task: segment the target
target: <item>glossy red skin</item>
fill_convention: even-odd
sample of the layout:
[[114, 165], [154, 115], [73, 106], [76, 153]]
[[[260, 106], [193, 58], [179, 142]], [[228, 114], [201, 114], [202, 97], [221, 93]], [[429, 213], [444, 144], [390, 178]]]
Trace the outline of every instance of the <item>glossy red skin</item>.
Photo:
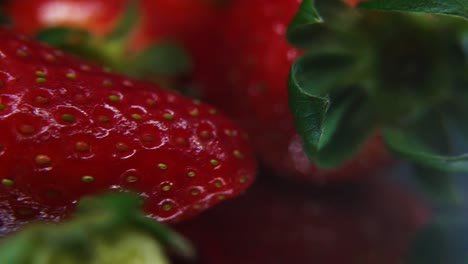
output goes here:
[[291, 176], [299, 180], [320, 183], [334, 182], [359, 178], [385, 166], [390, 161], [390, 155], [385, 151], [382, 141], [378, 135], [374, 135], [354, 158], [340, 167], [332, 170], [322, 170], [313, 165], [303, 153], [300, 140], [296, 133], [288, 105], [287, 78], [291, 63], [302, 53], [287, 43], [284, 36], [287, 25], [295, 13], [300, 2], [296, 0], [238, 0], [233, 2], [212, 31], [221, 33], [204, 36], [205, 40], [202, 45], [195, 45], [192, 50], [195, 60], [195, 78], [203, 91], [202, 98], [219, 107], [242, 126], [247, 131], [258, 154], [267, 166], [281, 175]]
[[[5, 7], [6, 11], [13, 21], [13, 29], [28, 34], [36, 32], [46, 27], [55, 26], [68, 26], [84, 29], [98, 36], [103, 36], [113, 30], [130, 0], [40, 0], [34, 1], [24, 0], [8, 1]], [[129, 49], [139, 49], [161, 40], [183, 40], [186, 36], [194, 34], [204, 29], [218, 9], [221, 4], [213, 0], [139, 0], [139, 20], [135, 26], [133, 32], [128, 40], [130, 44]]]
[[[4, 29], [0, 29], [0, 103], [3, 108], [0, 112], [0, 179], [4, 184], [0, 186], [1, 195], [32, 197], [24, 202], [23, 208], [36, 203], [39, 207], [33, 217], [52, 219], [57, 219], [83, 195], [93, 194], [107, 190], [137, 190], [145, 200], [149, 215], [160, 221], [178, 221], [194, 215], [224, 199], [235, 196], [249, 185], [255, 176], [256, 166], [250, 147], [243, 134], [233, 123], [211, 107], [147, 83], [106, 72], [101, 68], [39, 43], [27, 40], [23, 37]], [[0, 202], [5, 208], [18, 203], [18, 199], [8, 198]], [[38, 82], [38, 71], [46, 73], [45, 82]], [[75, 120], [69, 121], [62, 118], [63, 114], [72, 114]], [[94, 176], [94, 181], [88, 182], [82, 179], [86, 175]], [[5, 183], [6, 179], [14, 180], [12, 187]], [[66, 73], [75, 73], [75, 78], [66, 77]], [[55, 211], [54, 215], [43, 215], [47, 211]], [[114, 95], [120, 100], [110, 100]], [[128, 177], [137, 176], [136, 180]]]
[[307, 189], [301, 186], [280, 182], [268, 182], [260, 178], [246, 194], [208, 211], [196, 219], [181, 224], [175, 227], [196, 245], [200, 257], [199, 264], [227, 264], [288, 263], [297, 264], [301, 263], [340, 264], [346, 263], [355, 264], [401, 264], [412, 237], [417, 230], [429, 217], [428, 209], [419, 199], [400, 186], [385, 181], [366, 183], [361, 186], [345, 186], [332, 190]]

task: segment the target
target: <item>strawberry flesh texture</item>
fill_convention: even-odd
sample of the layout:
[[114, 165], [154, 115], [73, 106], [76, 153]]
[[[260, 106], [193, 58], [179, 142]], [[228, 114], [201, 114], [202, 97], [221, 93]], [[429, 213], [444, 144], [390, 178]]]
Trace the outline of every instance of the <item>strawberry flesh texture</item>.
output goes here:
[[377, 132], [361, 148], [357, 155], [337, 168], [323, 170], [312, 164], [302, 150], [300, 138], [296, 134], [291, 114], [288, 107], [287, 78], [291, 64], [302, 52], [288, 44], [284, 35], [288, 24], [298, 8], [300, 0], [258, 0], [252, 1], [240, 0], [232, 2], [228, 12], [222, 16], [211, 31], [223, 33], [215, 34], [205, 34], [203, 44], [192, 44], [191, 49], [194, 56], [195, 68], [194, 78], [200, 85], [205, 100], [219, 107], [242, 126], [249, 134], [256, 150], [267, 166], [283, 175], [288, 175], [302, 181], [309, 181], [315, 183], [334, 182], [359, 178], [387, 165], [391, 159], [389, 154], [385, 151], [383, 142]]
[[227, 202], [195, 219], [177, 225], [176, 229], [192, 241], [198, 248], [201, 264], [230, 263], [319, 263], [336, 264], [349, 263], [372, 264], [401, 264], [413, 235], [429, 218], [429, 212], [425, 204], [414, 195], [396, 184], [381, 180], [353, 186], [336, 186], [332, 189], [312, 189], [279, 181], [266, 181], [262, 176], [246, 194]]
[[7, 30], [0, 29], [0, 64], [1, 70], [0, 103], [3, 107], [0, 111], [0, 176], [3, 184], [0, 188], [0, 192], [10, 197], [1, 201], [6, 211], [13, 205], [18, 206], [19, 200], [11, 197], [31, 197], [24, 201], [23, 208], [35, 205], [37, 213], [33, 217], [59, 219], [84, 195], [93, 194], [107, 190], [137, 190], [146, 201], [146, 209], [150, 216], [162, 221], [178, 221], [194, 215], [226, 198], [236, 195], [248, 186], [254, 177], [256, 166], [248, 144], [242, 132], [213, 108], [144, 82], [105, 72], [100, 66], [96, 66], [39, 43], [30, 41]]

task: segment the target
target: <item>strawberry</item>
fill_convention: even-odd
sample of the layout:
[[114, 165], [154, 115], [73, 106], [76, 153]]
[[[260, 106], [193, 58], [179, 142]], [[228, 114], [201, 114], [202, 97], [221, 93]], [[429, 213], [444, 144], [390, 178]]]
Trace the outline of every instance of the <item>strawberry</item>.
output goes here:
[[414, 195], [396, 184], [381, 180], [354, 186], [342, 186], [331, 189], [312, 189], [280, 181], [273, 182], [260, 178], [246, 194], [209, 211], [198, 218], [177, 225], [176, 229], [192, 241], [198, 248], [201, 264], [221, 263], [225, 264], [238, 263], [315, 263], [338, 264], [346, 263], [373, 264], [401, 264], [412, 237], [428, 218], [428, 211], [425, 205]]
[[[297, 179], [317, 183], [340, 181], [356, 178], [382, 167], [388, 162], [389, 156], [385, 149], [378, 133], [363, 146], [361, 152], [343, 166], [329, 170], [320, 169], [310, 162], [302, 150], [301, 142], [295, 131], [292, 116], [288, 107], [287, 78], [291, 64], [302, 52], [288, 44], [285, 38], [285, 31], [289, 22], [297, 10], [300, 1], [296, 0], [239, 0], [232, 1], [228, 14], [223, 18], [226, 22], [219, 31], [224, 33], [211, 41], [215, 44], [209, 44], [194, 51], [195, 65], [195, 79], [200, 85], [203, 92], [203, 98], [221, 108], [247, 131], [260, 158], [274, 171], [278, 171], [282, 175], [289, 175]], [[214, 53], [214, 58], [208, 58]]]
[[20, 0], [18, 1], [8, 1], [5, 5], [5, 11], [11, 17], [14, 29], [23, 33], [30, 34], [34, 33], [45, 27], [58, 26], [67, 26], [88, 29], [94, 34], [102, 36], [111, 31], [115, 25], [125, 5], [126, 0], [102, 1], [74, 0], [50, 0], [28, 1]]
[[[40, 39], [59, 47], [97, 61], [118, 71], [137, 77], [177, 85], [181, 81], [174, 77], [182, 79], [191, 71], [190, 56], [185, 52], [186, 40], [191, 36], [195, 36], [204, 30], [222, 5], [216, 1], [206, 0], [155, 0], [140, 0], [136, 1], [120, 0], [116, 1], [110, 0], [41, 0], [31, 3], [26, 0], [8, 2], [5, 6], [5, 11], [10, 17], [15, 30], [28, 34], [35, 34], [39, 32]], [[43, 33], [54, 28], [64, 26], [73, 31], [63, 35], [57, 36], [57, 32], [44, 36]], [[72, 30], [83, 30], [90, 34], [85, 37]], [[165, 65], [162, 69], [156, 65]]]
[[61, 219], [81, 196], [108, 190], [135, 190], [145, 199], [147, 213], [159, 221], [178, 221], [194, 215], [224, 199], [237, 195], [252, 182], [255, 172], [255, 163], [244, 135], [234, 124], [211, 107], [162, 89], [153, 85], [108, 72], [103, 69], [40, 43], [29, 40], [6, 29], [0, 29], [0, 153], [1, 207], [3, 211], [14, 212], [13, 216], [2, 216], [3, 221], [9, 221], [18, 214], [31, 218]]
[[[5, 7], [6, 13], [12, 18], [14, 29], [27, 34], [34, 33], [48, 27], [65, 26], [84, 29], [95, 35], [102, 36], [111, 32], [114, 28], [131, 1], [127, 0], [102, 0], [98, 1], [86, 0], [42, 0], [31, 2], [24, 0], [6, 2]], [[177, 1], [165, 0], [138, 0], [139, 12], [140, 17], [135, 29], [133, 44], [137, 47], [142, 46], [157, 39], [179, 39], [185, 36], [201, 30], [209, 23], [211, 17], [217, 10], [220, 3], [210, 0], [181, 0]]]

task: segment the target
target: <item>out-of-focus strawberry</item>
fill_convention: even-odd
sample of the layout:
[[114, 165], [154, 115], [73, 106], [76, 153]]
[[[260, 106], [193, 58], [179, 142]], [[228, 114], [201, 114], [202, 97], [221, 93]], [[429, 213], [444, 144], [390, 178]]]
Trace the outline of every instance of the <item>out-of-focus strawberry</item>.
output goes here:
[[400, 264], [405, 256], [413, 234], [427, 220], [428, 212], [424, 204], [412, 194], [393, 183], [383, 181], [366, 183], [360, 186], [349, 186], [337, 187], [333, 190], [313, 189], [281, 182], [270, 182], [260, 179], [244, 196], [231, 200], [195, 219], [181, 224], [177, 228], [198, 247], [201, 264], [230, 263], [316, 263], [339, 264], [345, 263], [374, 264]]

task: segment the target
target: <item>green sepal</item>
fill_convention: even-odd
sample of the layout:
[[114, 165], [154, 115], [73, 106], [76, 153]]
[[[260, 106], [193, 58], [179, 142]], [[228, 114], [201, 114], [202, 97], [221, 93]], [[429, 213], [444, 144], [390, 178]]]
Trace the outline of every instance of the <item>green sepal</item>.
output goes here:
[[303, 0], [300, 5], [295, 15], [289, 24], [286, 33], [286, 37], [289, 42], [297, 46], [306, 46], [302, 43], [306, 43], [310, 42], [309, 37], [317, 38], [316, 28], [318, 30], [324, 28], [317, 25], [324, 23], [323, 19], [318, 12], [314, 6], [315, 2], [314, 0]]
[[[349, 32], [349, 28], [359, 16], [357, 11], [349, 7], [339, 0], [320, 1], [312, 0], [305, 0], [301, 2], [295, 15], [289, 24], [286, 33], [286, 39], [294, 46], [310, 50], [326, 46], [332, 43], [340, 43], [343, 39], [337, 40], [336, 32]], [[345, 40], [346, 43], [341, 43], [343, 46], [352, 44]]]
[[168, 263], [164, 253], [160, 252], [161, 246], [166, 247], [182, 257], [194, 258], [194, 250], [187, 241], [164, 225], [146, 217], [139, 211], [142, 203], [138, 196], [132, 193], [120, 192], [89, 198], [84, 198], [80, 201], [76, 211], [71, 220], [56, 224], [35, 223], [11, 237], [7, 237], [0, 245], [0, 263], [19, 264], [51, 264], [58, 263], [65, 264], [92, 263], [101, 264], [104, 259], [108, 263], [128, 263], [132, 261], [145, 259], [145, 263]]
[[67, 50], [74, 46], [74, 45], [78, 46], [87, 45], [86, 43], [90, 41], [91, 35], [88, 31], [80, 29], [66, 27], [64, 26], [58, 26], [56, 27], [51, 27], [45, 28], [41, 30], [36, 33], [35, 38], [40, 41], [44, 42], [56, 47]]
[[154, 74], [167, 75], [174, 75], [187, 74], [192, 71], [192, 62], [189, 55], [183, 47], [174, 42], [166, 41], [160, 41], [148, 47], [134, 55], [131, 60], [126, 72], [131, 74], [131, 71], [135, 71], [133, 75], [142, 76]]
[[139, 19], [139, 5], [137, 1], [131, 0], [127, 5], [122, 14], [117, 24], [111, 32], [107, 34], [106, 38], [111, 41], [116, 40], [126, 39], [130, 34], [136, 26]]
[[[365, 94], [361, 92], [360, 85], [356, 80], [361, 74], [361, 70], [354, 56], [349, 54], [329, 51], [325, 52], [307, 54], [296, 60], [292, 65], [288, 81], [289, 104], [298, 133], [302, 137], [305, 152], [317, 166], [329, 168], [334, 167], [349, 159], [369, 135], [375, 125], [374, 118]], [[333, 75], [327, 74], [333, 71]]]
[[118, 42], [106, 43], [104, 39], [94, 36], [88, 31], [83, 29], [66, 27], [67, 26], [55, 26], [42, 29], [35, 34], [35, 38], [50, 45], [78, 56], [91, 59], [96, 62], [106, 65], [112, 65], [117, 64], [115, 57], [121, 53], [123, 49], [123, 43]]
[[464, 173], [468, 172], [468, 154], [454, 155], [447, 155], [439, 154], [424, 144], [416, 137], [404, 132], [404, 130], [396, 128], [387, 128], [383, 130], [383, 134], [384, 140], [390, 150], [402, 157], [421, 166], [445, 172], [460, 172]]
[[131, 34], [139, 19], [138, 12], [138, 5], [135, 1], [131, 1], [123, 13], [119, 22], [112, 32], [103, 37], [97, 36], [84, 29], [73, 28], [61, 26], [45, 28], [36, 33], [36, 38], [39, 40], [66, 51], [104, 65], [116, 72], [122, 73], [134, 77], [148, 79], [147, 77], [172, 77], [176, 75], [184, 75], [190, 73], [192, 69], [192, 62], [189, 55], [184, 48], [174, 42], [168, 41], [158, 40], [154, 43], [147, 46], [141, 50], [129, 52], [128, 47], [129, 43], [127, 38], [131, 36]]
[[465, 18], [463, 19], [468, 19], [468, 0], [399, 0], [367, 0], [359, 3], [356, 7], [363, 9], [377, 11], [390, 11], [411, 12], [416, 13], [439, 14], [455, 16]]

